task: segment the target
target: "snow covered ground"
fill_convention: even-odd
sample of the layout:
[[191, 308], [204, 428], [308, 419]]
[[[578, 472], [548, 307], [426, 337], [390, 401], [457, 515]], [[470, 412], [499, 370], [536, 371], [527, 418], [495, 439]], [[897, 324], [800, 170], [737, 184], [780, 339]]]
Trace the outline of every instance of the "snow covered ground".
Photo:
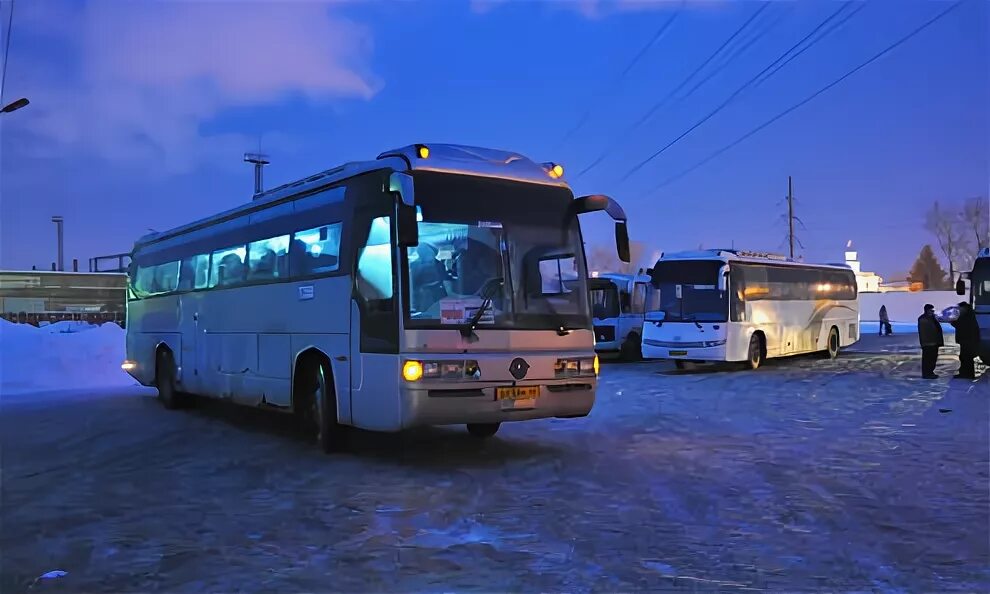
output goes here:
[[[209, 402], [184, 411], [165, 411], [148, 390], [124, 387], [94, 389], [84, 398], [49, 393], [35, 406], [4, 401], [0, 423], [4, 504], [0, 509], [0, 592], [22, 592], [39, 576], [55, 570], [68, 572], [31, 590], [165, 592], [295, 591], [414, 592], [461, 591], [683, 591], [990, 592], [990, 376], [975, 382], [950, 380], [957, 364], [949, 347], [939, 359], [939, 381], [921, 380], [917, 337], [906, 333], [883, 339], [870, 334], [834, 362], [811, 357], [773, 361], [756, 373], [704, 368], [685, 373], [655, 362], [604, 366], [596, 408], [588, 418], [507, 424], [490, 442], [477, 443], [460, 428], [429, 429], [396, 436], [355, 433], [347, 454], [325, 457], [285, 417]], [[39, 353], [81, 339], [109, 343], [97, 382], [115, 385], [122, 352], [119, 330], [109, 328], [59, 336], [26, 330], [23, 351], [53, 357], [49, 364], [70, 374], [69, 386], [85, 377], [76, 366], [93, 361]], [[22, 387], [31, 373], [18, 371]]]
[[4, 398], [31, 393], [55, 390], [109, 388], [135, 385], [134, 380], [119, 367], [125, 358], [125, 334], [123, 329], [113, 323], [97, 326], [75, 322], [61, 322], [38, 328], [24, 324], [16, 324], [0, 319], [0, 393]]

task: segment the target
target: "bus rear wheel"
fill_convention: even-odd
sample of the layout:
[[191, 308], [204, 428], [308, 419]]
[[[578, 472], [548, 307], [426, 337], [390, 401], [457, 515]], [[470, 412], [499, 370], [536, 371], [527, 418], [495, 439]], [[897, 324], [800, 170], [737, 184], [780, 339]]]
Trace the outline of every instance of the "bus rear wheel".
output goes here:
[[178, 392], [175, 387], [175, 366], [172, 354], [167, 349], [160, 349], [156, 356], [156, 366], [155, 385], [158, 390], [158, 397], [165, 409], [173, 410], [182, 407], [186, 402], [185, 395]]
[[751, 338], [748, 351], [748, 357], [747, 364], [750, 370], [757, 370], [763, 365], [765, 358], [765, 352], [762, 337], [758, 334], [754, 334]]
[[468, 423], [466, 426], [469, 434], [474, 437], [482, 439], [488, 438], [494, 436], [500, 428], [500, 423], [496, 422], [497, 423]]
[[302, 375], [299, 379], [300, 397], [308, 406], [309, 426], [315, 431], [318, 444], [324, 453], [332, 453], [343, 449], [345, 442], [345, 427], [338, 422], [336, 396], [331, 374], [326, 362], [314, 357], [301, 368]]
[[826, 350], [824, 354], [827, 359], [835, 359], [838, 357], [840, 348], [838, 329], [833, 326], [830, 330], [828, 336]]

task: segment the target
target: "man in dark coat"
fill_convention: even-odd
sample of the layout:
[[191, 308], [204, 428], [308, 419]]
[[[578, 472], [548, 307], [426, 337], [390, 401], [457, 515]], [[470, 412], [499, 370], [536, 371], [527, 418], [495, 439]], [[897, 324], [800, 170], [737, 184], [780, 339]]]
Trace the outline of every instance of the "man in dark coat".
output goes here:
[[890, 336], [892, 333], [892, 327], [890, 322], [888, 313], [886, 309], [885, 305], [882, 305], [879, 312], [880, 326], [880, 336]]
[[918, 327], [919, 339], [922, 351], [922, 376], [926, 379], [934, 379], [938, 377], [934, 372], [940, 347], [944, 346], [944, 340], [941, 326], [934, 312], [934, 306], [927, 303], [924, 307], [924, 312], [918, 319]]
[[959, 315], [957, 319], [951, 322], [956, 331], [956, 341], [960, 347], [960, 369], [955, 378], [962, 379], [975, 379], [975, 367], [974, 362], [980, 341], [980, 330], [974, 310], [967, 302], [959, 303]]

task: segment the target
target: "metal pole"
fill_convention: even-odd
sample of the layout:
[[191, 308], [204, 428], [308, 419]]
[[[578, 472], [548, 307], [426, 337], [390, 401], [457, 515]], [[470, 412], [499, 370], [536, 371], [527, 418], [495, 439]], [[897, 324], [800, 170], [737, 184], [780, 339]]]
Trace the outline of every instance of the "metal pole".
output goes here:
[[262, 192], [263, 184], [263, 172], [262, 168], [263, 166], [261, 162], [255, 162], [255, 186], [254, 190], [255, 194], [259, 194]]
[[794, 220], [793, 205], [792, 182], [791, 176], [788, 176], [788, 214], [789, 236], [789, 255], [792, 260], [794, 257]]
[[53, 216], [51, 220], [56, 224], [57, 232], [57, 258], [56, 262], [58, 271], [64, 271], [63, 244], [63, 217], [59, 216]]

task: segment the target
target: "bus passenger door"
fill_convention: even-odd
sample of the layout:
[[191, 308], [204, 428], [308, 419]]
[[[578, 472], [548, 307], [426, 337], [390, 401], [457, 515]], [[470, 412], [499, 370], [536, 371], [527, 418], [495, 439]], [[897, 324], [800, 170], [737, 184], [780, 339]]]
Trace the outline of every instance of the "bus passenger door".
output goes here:
[[372, 218], [367, 239], [357, 250], [351, 307], [350, 333], [351, 337], [350, 398], [351, 423], [365, 429], [389, 431], [401, 429], [400, 399], [398, 392], [400, 377], [398, 350], [399, 333], [398, 304], [394, 288], [396, 284], [393, 263], [395, 259], [391, 242], [391, 217]]
[[200, 363], [202, 347], [200, 343], [200, 294], [180, 294], [178, 298], [179, 304], [179, 315], [181, 338], [181, 354], [177, 363], [181, 368], [181, 373], [178, 379], [182, 389], [191, 393], [200, 393], [203, 386], [202, 369]]

